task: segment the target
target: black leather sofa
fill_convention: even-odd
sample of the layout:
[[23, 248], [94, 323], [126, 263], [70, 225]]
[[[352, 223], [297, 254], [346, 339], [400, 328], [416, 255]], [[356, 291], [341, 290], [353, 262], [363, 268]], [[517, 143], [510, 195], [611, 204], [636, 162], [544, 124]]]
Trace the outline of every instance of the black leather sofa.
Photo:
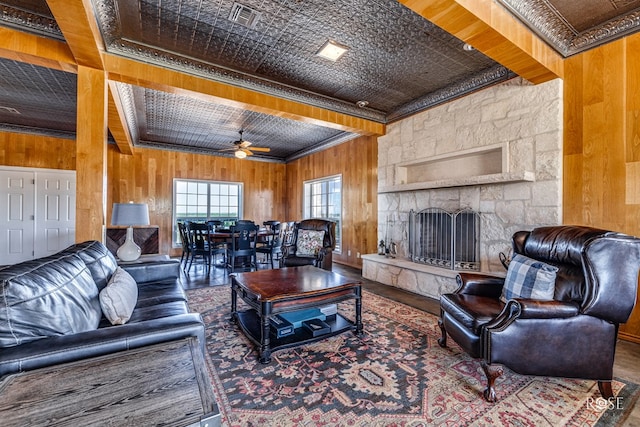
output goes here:
[[197, 337], [204, 347], [204, 325], [199, 313], [189, 313], [186, 296], [180, 282], [180, 262], [176, 260], [121, 265], [135, 280], [138, 286], [138, 300], [130, 319], [124, 325], [113, 325], [103, 316], [100, 309], [99, 292], [103, 289], [118, 266], [117, 261], [104, 245], [97, 241], [88, 241], [70, 247], [54, 255], [5, 267], [0, 270], [0, 376], [4, 375], [111, 353], [191, 336]]

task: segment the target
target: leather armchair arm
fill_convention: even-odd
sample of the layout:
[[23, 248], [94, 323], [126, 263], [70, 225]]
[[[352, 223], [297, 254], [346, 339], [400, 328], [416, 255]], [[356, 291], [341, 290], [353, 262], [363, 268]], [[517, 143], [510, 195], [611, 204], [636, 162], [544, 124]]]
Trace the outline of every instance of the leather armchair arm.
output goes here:
[[328, 252], [327, 248], [321, 248], [318, 252], [316, 256], [316, 266], [321, 266], [323, 262], [323, 261], [326, 256]]
[[518, 312], [518, 318], [525, 318], [548, 319], [553, 318], [568, 318], [578, 315], [580, 311], [579, 304], [572, 302], [554, 301], [544, 301], [525, 299], [516, 299], [508, 302], [508, 305], [515, 305], [513, 311]]
[[574, 302], [567, 302], [551, 300], [552, 301], [544, 301], [525, 299], [513, 299], [508, 301], [502, 312], [493, 320], [486, 325], [486, 329], [503, 328], [517, 319], [539, 319], [568, 318], [576, 316], [580, 313], [580, 308], [578, 304]]
[[460, 272], [456, 278], [458, 289], [454, 292], [457, 293], [472, 295], [485, 296], [498, 298], [501, 294], [504, 283], [504, 278], [500, 277], [491, 276], [479, 273], [474, 273]]

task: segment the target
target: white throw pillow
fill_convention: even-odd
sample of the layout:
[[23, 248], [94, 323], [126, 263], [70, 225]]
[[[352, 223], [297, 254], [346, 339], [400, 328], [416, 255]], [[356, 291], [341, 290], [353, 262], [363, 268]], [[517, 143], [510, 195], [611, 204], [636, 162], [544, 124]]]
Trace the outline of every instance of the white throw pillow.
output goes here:
[[107, 285], [99, 294], [100, 303], [104, 316], [114, 325], [118, 325], [125, 324], [130, 318], [137, 303], [138, 295], [138, 286], [132, 276], [119, 266], [112, 276]]

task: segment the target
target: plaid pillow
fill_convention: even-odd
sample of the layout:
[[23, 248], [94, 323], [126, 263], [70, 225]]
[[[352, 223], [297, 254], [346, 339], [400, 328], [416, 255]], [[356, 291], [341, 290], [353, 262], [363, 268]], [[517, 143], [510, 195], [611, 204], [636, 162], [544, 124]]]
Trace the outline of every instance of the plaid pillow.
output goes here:
[[500, 300], [505, 303], [510, 299], [517, 298], [524, 298], [540, 300], [552, 300], [555, 292], [555, 281], [558, 268], [522, 255], [516, 254], [510, 262]]

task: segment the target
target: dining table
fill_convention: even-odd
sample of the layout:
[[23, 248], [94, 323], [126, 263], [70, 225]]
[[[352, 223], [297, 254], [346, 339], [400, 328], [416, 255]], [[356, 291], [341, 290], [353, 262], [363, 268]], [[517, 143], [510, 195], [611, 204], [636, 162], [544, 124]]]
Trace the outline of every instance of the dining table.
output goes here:
[[[219, 228], [209, 233], [209, 239], [211, 243], [216, 244], [225, 243], [229, 243], [236, 233], [232, 233], [230, 229], [221, 229]], [[275, 236], [275, 232], [266, 228], [261, 227], [258, 231], [258, 243], [262, 243], [266, 244], [269, 238], [273, 238]], [[215, 264], [215, 267], [222, 268], [226, 267], [226, 260], [224, 260]]]

